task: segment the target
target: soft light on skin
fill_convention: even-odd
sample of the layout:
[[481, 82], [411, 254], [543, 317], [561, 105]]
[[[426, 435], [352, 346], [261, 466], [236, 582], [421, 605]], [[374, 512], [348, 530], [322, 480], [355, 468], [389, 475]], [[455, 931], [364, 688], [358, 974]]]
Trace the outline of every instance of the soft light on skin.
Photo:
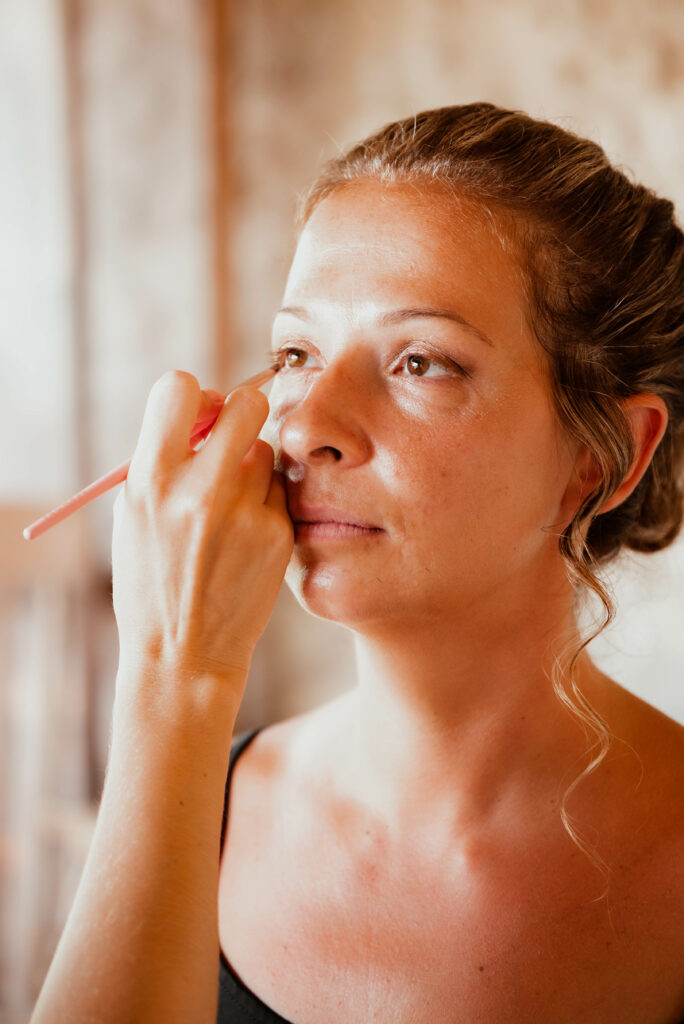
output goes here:
[[[315, 209], [300, 238], [282, 301], [288, 311], [275, 316], [273, 343], [307, 353], [279, 372], [272, 387], [268, 438], [276, 450], [276, 467], [287, 475], [289, 503], [333, 504], [382, 528], [384, 533], [345, 542], [297, 542], [286, 579], [297, 599], [311, 614], [343, 623], [355, 632], [358, 686], [335, 709], [344, 740], [334, 754], [347, 779], [391, 823], [440, 818], [437, 808], [449, 806], [449, 821], [481, 817], [515, 779], [538, 770], [540, 755], [561, 774], [584, 751], [584, 737], [560, 707], [547, 676], [554, 655], [575, 629], [572, 592], [556, 543], [586, 489], [591, 466], [587, 455], [563, 433], [555, 416], [543, 353], [528, 324], [519, 268], [478, 206], [434, 189], [363, 181], [332, 194]], [[583, 656], [579, 676], [588, 693], [599, 699], [608, 681]], [[465, 372], [431, 361], [424, 376], [409, 373], [406, 357], [412, 354], [455, 361]], [[453, 316], [399, 316], [398, 310], [449, 311]]]
[[[437, 194], [425, 197], [408, 188], [387, 189], [369, 184], [333, 195], [316, 209], [299, 242], [282, 305], [302, 309], [306, 316], [283, 313], [275, 318], [273, 347], [285, 344], [307, 352], [304, 366], [281, 370], [271, 392], [271, 429], [280, 433], [275, 443], [279, 467], [288, 475], [290, 494], [315, 503], [328, 501], [383, 527], [386, 532], [363, 547], [297, 547], [287, 580], [310, 612], [379, 632], [449, 622], [523, 573], [557, 584], [563, 577], [554, 534], [563, 515], [562, 495], [573, 461], [552, 413], [540, 349], [527, 327], [517, 271], [480, 215]], [[378, 326], [378, 319], [394, 311], [425, 308], [458, 313], [494, 341], [491, 346], [457, 321], [418, 316], [389, 326]], [[401, 356], [432, 353], [458, 362], [469, 376], [433, 362], [424, 376], [411, 375]], [[317, 580], [323, 567], [337, 575], [339, 585], [318, 593]]]

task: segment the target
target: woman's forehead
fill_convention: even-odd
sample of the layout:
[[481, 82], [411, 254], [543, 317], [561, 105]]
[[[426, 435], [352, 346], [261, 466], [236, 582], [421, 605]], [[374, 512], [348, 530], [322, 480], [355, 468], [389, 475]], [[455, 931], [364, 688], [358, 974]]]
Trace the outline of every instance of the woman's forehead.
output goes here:
[[427, 185], [419, 186], [403, 182], [387, 183], [370, 179], [346, 184], [329, 195], [316, 206], [302, 232], [300, 242], [316, 243], [320, 246], [362, 248], [379, 251], [402, 240], [406, 246], [416, 245], [430, 249], [435, 247], [448, 248], [454, 241], [475, 246], [490, 243], [502, 249], [496, 233], [491, 227], [491, 219], [480, 204], [465, 196], [458, 196], [442, 187]]
[[526, 302], [519, 266], [506, 249], [486, 212], [472, 200], [447, 194], [446, 189], [362, 180], [345, 186], [319, 202], [301, 233], [286, 287], [284, 305], [301, 307], [309, 303], [341, 307], [353, 300], [355, 306], [429, 305], [460, 310], [471, 319], [487, 320], [486, 333], [508, 332], [512, 324], [526, 320]]

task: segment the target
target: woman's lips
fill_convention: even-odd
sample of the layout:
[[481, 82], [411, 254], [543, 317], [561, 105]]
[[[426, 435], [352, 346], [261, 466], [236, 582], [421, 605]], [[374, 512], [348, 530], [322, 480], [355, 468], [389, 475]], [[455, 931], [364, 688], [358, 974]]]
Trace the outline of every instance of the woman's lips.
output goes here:
[[344, 522], [326, 521], [328, 522], [295, 522], [295, 541], [312, 540], [338, 540], [358, 538], [367, 538], [384, 532], [381, 528], [359, 526], [355, 524]]
[[290, 507], [289, 512], [295, 526], [295, 540], [321, 540], [346, 539], [370, 537], [384, 532], [381, 528], [374, 525], [361, 516], [328, 506], [297, 505]]

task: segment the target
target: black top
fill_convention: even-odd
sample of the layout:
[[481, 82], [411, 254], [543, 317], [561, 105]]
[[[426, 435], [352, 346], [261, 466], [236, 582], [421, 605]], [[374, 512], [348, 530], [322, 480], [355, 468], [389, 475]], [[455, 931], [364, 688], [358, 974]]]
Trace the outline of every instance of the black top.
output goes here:
[[[219, 972], [219, 994], [217, 1024], [292, 1024], [265, 1004], [244, 985], [234, 973], [221, 950]], [[234, 739], [231, 745], [229, 768], [227, 777], [221, 834], [221, 850], [223, 849], [226, 827], [230, 783], [235, 762], [239, 756], [259, 732], [258, 728], [241, 734]]]

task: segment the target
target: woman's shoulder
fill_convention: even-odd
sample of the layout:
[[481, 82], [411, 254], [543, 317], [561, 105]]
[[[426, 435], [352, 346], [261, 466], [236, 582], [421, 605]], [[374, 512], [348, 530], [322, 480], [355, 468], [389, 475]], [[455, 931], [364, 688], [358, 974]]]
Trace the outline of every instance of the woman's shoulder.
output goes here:
[[643, 897], [643, 906], [670, 917], [684, 947], [684, 725], [621, 686], [613, 694], [611, 711], [605, 716], [611, 732], [611, 744], [603, 766], [596, 774], [596, 787], [603, 790], [602, 809], [604, 820], [613, 829], [618, 869], [624, 876], [629, 890]]
[[[627, 779], [634, 779], [634, 793], [647, 797], [654, 813], [663, 816], [663, 825], [669, 824], [671, 812], [684, 810], [684, 727], [679, 722], [623, 687], [614, 683], [614, 690], [606, 717], [611, 735], [612, 760], [615, 765], [622, 763], [626, 769]], [[684, 815], [680, 813], [670, 823], [684, 830]]]
[[253, 771], [265, 781], [270, 777], [278, 778], [286, 768], [296, 769], [307, 753], [314, 753], [310, 749], [312, 743], [321, 733], [330, 717], [328, 704], [253, 728], [243, 730], [234, 736], [231, 745], [234, 760], [236, 750], [239, 755], [242, 778]]
[[344, 701], [343, 696], [316, 708], [261, 727], [257, 730], [245, 730], [233, 739], [231, 759], [232, 765], [228, 796], [229, 823], [233, 824], [231, 843], [235, 843], [235, 834], [241, 822], [249, 821], [252, 838], [261, 825], [265, 835], [269, 830], [268, 826], [281, 818], [284, 810], [294, 820], [317, 795], [322, 797], [328, 790], [337, 751], [342, 749], [344, 741], [340, 726], [340, 711]]

